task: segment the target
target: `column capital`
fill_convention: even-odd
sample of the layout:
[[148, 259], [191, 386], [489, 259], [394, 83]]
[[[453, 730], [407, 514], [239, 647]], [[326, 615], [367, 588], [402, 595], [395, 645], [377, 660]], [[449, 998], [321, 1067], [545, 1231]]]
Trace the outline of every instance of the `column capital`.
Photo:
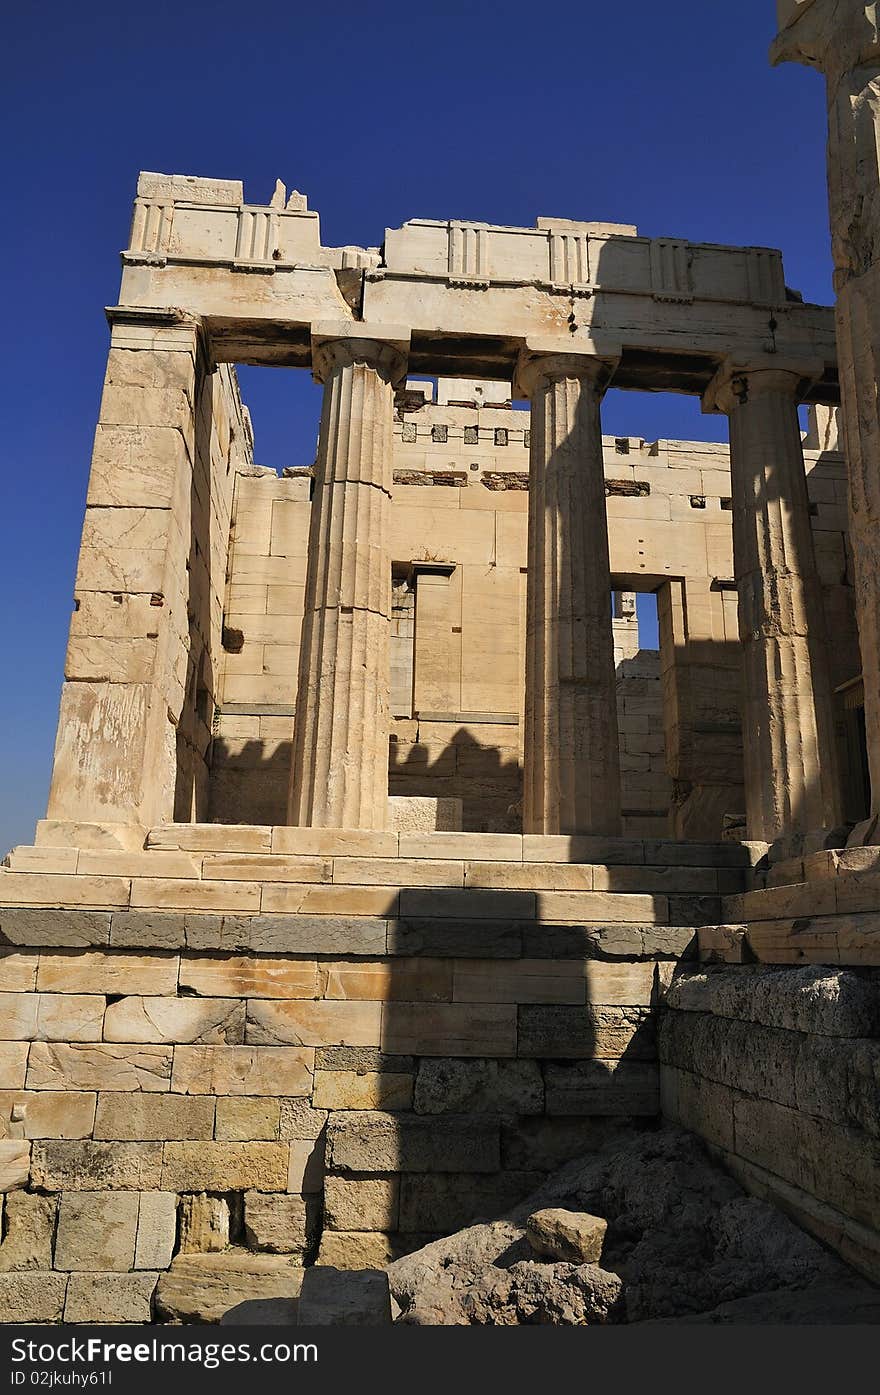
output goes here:
[[323, 383], [334, 368], [358, 363], [368, 365], [395, 388], [401, 385], [406, 376], [410, 339], [410, 329], [396, 325], [373, 325], [358, 321], [315, 322], [311, 328], [312, 368], [315, 379]]
[[702, 396], [702, 409], [704, 413], [729, 413], [752, 397], [770, 392], [780, 392], [790, 395], [795, 402], [799, 402], [810, 385], [822, 378], [825, 366], [821, 360], [792, 360], [769, 354], [760, 354], [747, 359], [728, 358], [722, 362]]
[[846, 71], [873, 62], [880, 62], [880, 4], [856, 0], [777, 0], [777, 21], [780, 29], [770, 48], [770, 60], [773, 67], [785, 62], [795, 62], [814, 67], [823, 72], [833, 88]]
[[519, 353], [514, 374], [514, 392], [516, 396], [529, 398], [542, 387], [552, 382], [567, 378], [584, 380], [601, 392], [605, 391], [620, 360], [622, 348], [619, 343], [604, 339], [580, 340], [571, 346], [555, 337], [527, 339]]

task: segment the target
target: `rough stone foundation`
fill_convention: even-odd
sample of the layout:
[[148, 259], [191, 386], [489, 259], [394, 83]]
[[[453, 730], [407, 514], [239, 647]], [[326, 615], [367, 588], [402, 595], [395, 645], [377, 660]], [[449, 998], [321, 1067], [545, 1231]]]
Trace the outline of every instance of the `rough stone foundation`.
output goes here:
[[659, 1029], [661, 1096], [664, 1116], [701, 1135], [748, 1190], [773, 1202], [869, 1278], [880, 1280], [880, 1120], [877, 1107], [880, 1070], [880, 970], [828, 967], [711, 966], [678, 974], [667, 995]]

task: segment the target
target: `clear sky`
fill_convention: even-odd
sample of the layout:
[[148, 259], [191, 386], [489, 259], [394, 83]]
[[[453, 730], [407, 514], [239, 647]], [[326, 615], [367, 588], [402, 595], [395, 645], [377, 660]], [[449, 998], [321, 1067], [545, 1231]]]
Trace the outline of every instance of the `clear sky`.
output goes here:
[[[3, 677], [0, 688], [0, 855], [15, 842], [29, 842], [44, 810], [88, 465], [108, 337], [102, 307], [115, 302], [138, 169], [243, 179], [247, 199], [267, 202], [277, 177], [308, 194], [327, 244], [380, 244], [385, 228], [418, 216], [529, 225], [540, 215], [635, 223], [644, 234], [782, 248], [789, 283], [813, 301], [831, 301], [824, 163], [824, 100], [820, 78], [802, 68], [769, 69], [766, 52], [774, 31], [774, 0], [666, 0], [582, 0], [424, 3], [242, 5], [240, 0], [156, 0], [144, 7], [99, 0], [46, 0], [7, 8], [4, 18], [3, 181], [6, 209], [0, 228], [4, 281], [2, 481], [0, 548]], [[313, 459], [317, 391], [303, 372], [248, 369], [241, 380], [254, 414], [258, 460], [279, 466]], [[613, 434], [721, 438], [725, 425], [688, 398], [610, 393], [605, 403], [605, 430]]]

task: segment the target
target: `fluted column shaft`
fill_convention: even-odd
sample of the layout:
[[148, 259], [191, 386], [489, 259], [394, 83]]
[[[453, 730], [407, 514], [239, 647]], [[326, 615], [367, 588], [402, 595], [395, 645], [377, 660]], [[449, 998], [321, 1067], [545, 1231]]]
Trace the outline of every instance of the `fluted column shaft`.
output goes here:
[[[880, 5], [862, 0], [814, 0], [808, 4], [779, 4], [781, 30], [771, 50], [772, 62], [794, 61], [818, 68], [826, 78], [828, 121], [828, 177], [844, 446], [849, 474], [849, 530], [855, 585], [855, 600], [864, 684], [866, 744], [870, 768], [872, 816], [880, 815], [880, 494]], [[867, 828], [871, 840], [878, 834]]]
[[526, 644], [524, 759], [524, 832], [553, 834], [618, 834], [620, 830], [620, 779], [610, 575], [600, 412], [600, 402], [609, 367], [602, 359], [584, 356], [539, 354], [522, 358], [517, 379], [531, 400], [531, 425]]
[[832, 700], [822, 591], [815, 562], [797, 403], [804, 376], [796, 368], [723, 369], [714, 386], [714, 402], [729, 415], [733, 509], [733, 549], [743, 661], [743, 736], [747, 826], [750, 839], [772, 842], [781, 837], [833, 828], [841, 819]]
[[314, 353], [314, 372], [325, 384], [310, 527], [304, 613], [298, 682], [289, 821], [301, 826], [382, 829], [386, 826], [388, 798], [391, 566], [388, 539], [392, 468], [393, 389], [404, 369], [403, 355], [378, 341], [341, 339], [323, 343]]

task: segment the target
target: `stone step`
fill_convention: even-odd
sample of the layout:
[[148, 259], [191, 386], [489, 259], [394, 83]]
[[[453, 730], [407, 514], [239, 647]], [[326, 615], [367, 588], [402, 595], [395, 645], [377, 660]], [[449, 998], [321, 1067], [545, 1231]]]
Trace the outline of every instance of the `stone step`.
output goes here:
[[17, 846], [6, 856], [4, 870], [30, 879], [7, 884], [29, 904], [58, 904], [68, 882], [77, 904], [102, 906], [102, 889], [118, 899], [128, 884], [131, 905], [181, 909], [369, 913], [391, 912], [391, 901], [399, 890], [417, 898], [435, 888], [451, 900], [457, 895], [488, 902], [493, 894], [507, 898], [506, 914], [523, 894], [708, 895], [740, 893], [750, 885], [751, 870], [686, 863], [565, 862], [331, 854], [203, 851], [149, 847], [140, 851], [79, 849], [65, 846]]
[[372, 832], [358, 830], [207, 824], [169, 824], [149, 830], [145, 846], [152, 849], [251, 854], [265, 852], [323, 856], [512, 862], [618, 864], [749, 869], [757, 856], [755, 850], [740, 844], [686, 842], [666, 839], [528, 835], [495, 833], [430, 832], [416, 833]]

